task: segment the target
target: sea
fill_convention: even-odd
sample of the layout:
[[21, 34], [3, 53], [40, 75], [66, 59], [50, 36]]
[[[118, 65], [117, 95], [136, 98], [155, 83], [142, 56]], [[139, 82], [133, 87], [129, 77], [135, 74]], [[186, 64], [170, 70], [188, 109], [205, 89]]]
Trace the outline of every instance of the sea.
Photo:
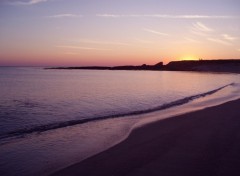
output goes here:
[[83, 70], [45, 69], [41, 67], [0, 67], [0, 176], [19, 176], [48, 175], [58, 170], [66, 167], [107, 149], [115, 145], [125, 139], [134, 129], [146, 124], [176, 115], [220, 104], [229, 101], [240, 98], [240, 74], [161, 71], [130, 71], [96, 70]]

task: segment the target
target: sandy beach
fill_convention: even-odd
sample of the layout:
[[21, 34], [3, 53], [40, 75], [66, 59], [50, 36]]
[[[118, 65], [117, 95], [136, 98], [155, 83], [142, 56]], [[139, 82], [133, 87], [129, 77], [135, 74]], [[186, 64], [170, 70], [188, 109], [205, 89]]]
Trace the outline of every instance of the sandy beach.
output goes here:
[[238, 108], [240, 107], [240, 99], [217, 106], [212, 107], [163, 120], [144, 126], [133, 131], [126, 140], [104, 152], [98, 154], [81, 162], [54, 173], [55, 176], [65, 175], [112, 176], [134, 175], [141, 176], [149, 175], [174, 176], [219, 176], [217, 175], [228, 176], [239, 175], [240, 171], [240, 151], [240, 112]]

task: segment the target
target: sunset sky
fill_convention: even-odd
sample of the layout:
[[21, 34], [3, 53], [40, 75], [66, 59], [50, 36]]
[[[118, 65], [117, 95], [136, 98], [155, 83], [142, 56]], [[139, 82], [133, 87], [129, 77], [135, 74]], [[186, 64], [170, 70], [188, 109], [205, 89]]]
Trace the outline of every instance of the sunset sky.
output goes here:
[[0, 66], [24, 65], [41, 66], [69, 66], [106, 65], [106, 66], [131, 64], [135, 65], [144, 64], [154, 64], [160, 61], [167, 63], [172, 60], [195, 59], [201, 58], [206, 59], [240, 59], [240, 0], [0, 0]]

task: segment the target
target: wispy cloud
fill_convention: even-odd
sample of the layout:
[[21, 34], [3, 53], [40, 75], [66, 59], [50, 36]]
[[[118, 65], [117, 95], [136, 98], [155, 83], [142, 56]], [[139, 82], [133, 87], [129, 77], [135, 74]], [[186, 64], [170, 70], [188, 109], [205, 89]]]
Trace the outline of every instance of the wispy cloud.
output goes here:
[[32, 5], [40, 3], [50, 1], [48, 0], [30, 0], [28, 1], [17, 1], [11, 2], [8, 4], [15, 5]]
[[144, 28], [143, 30], [151, 33], [163, 36], [168, 36], [170, 34], [164, 33], [150, 29]]
[[208, 41], [211, 41], [219, 44], [226, 45], [230, 45], [234, 44], [232, 42], [238, 38], [232, 36], [228, 34], [217, 35], [219, 36], [217, 37], [212, 37], [212, 35], [215, 30], [211, 28], [200, 22], [196, 22], [198, 23], [194, 23], [191, 29], [191, 32], [198, 35], [206, 37]]
[[220, 39], [214, 38], [207, 38], [207, 40], [220, 44], [227, 45], [233, 45], [231, 43]]
[[100, 50], [98, 51], [112, 50], [110, 49], [99, 48], [85, 47], [79, 46], [65, 45], [59, 45], [54, 47], [61, 48], [67, 48], [72, 49], [87, 50]]
[[70, 14], [59, 14], [55, 15], [47, 16], [49, 18], [67, 18], [65, 17], [70, 18], [75, 18], [82, 17], [82, 15]]
[[209, 27], [208, 27], [204, 24], [200, 22], [196, 22], [198, 23], [193, 24], [194, 29], [198, 30], [199, 31], [206, 32], [210, 32], [215, 31]]
[[227, 34], [222, 34], [222, 36], [225, 40], [232, 41], [237, 40], [237, 38], [229, 35]]
[[189, 38], [185, 38], [186, 43], [187, 42], [194, 43], [202, 43], [200, 41], [195, 39]]
[[211, 32], [215, 31], [211, 28], [200, 22], [197, 22], [193, 24], [192, 25], [190, 28], [190, 32], [197, 35], [204, 36], [208, 36], [210, 32]]
[[96, 14], [97, 17], [101, 17], [112, 18], [117, 18], [124, 17], [122, 15], [110, 14]]
[[153, 41], [146, 40], [140, 39], [134, 39], [138, 42], [141, 43], [150, 44], [148, 43], [153, 43]]
[[82, 40], [79, 42], [88, 43], [96, 44], [107, 45], [131, 45], [129, 43], [119, 42], [104, 41], [90, 40]]
[[79, 40], [64, 40], [65, 42], [72, 43], [76, 43], [74, 44], [81, 43], [95, 44], [98, 45], [120, 45], [127, 46], [132, 45], [132, 44], [124, 42], [112, 41], [104, 41], [106, 40], [102, 41], [98, 40], [86, 39], [83, 39]]
[[225, 19], [240, 18], [239, 16], [217, 16], [199, 15], [178, 15], [160, 14], [112, 14], [107, 13], [103, 14], [96, 14], [97, 17], [114, 18], [125, 18], [127, 17], [138, 18], [142, 17], [157, 18], [176, 19]]

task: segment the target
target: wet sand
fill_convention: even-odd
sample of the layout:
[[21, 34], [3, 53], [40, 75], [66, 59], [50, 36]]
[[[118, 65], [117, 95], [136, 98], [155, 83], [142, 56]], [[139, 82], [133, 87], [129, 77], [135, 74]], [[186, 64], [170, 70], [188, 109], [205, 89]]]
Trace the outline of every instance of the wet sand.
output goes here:
[[81, 162], [54, 173], [53, 175], [58, 176], [64, 175], [67, 176], [75, 175], [88, 176], [148, 176], [154, 175], [159, 176], [236, 176], [240, 174], [240, 99], [217, 106], [208, 108], [203, 110], [197, 111], [155, 122], [134, 130], [126, 140], [104, 152], [100, 153]]

